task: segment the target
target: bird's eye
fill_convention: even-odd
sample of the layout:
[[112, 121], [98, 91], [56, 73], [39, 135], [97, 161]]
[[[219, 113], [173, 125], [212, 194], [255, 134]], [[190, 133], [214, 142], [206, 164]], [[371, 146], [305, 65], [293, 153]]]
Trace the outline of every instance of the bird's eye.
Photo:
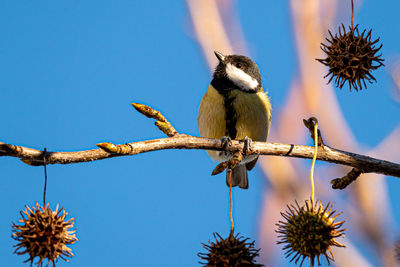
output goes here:
[[242, 66], [243, 65], [239, 62], [235, 64], [237, 65], [236, 66], [237, 68], [241, 68]]

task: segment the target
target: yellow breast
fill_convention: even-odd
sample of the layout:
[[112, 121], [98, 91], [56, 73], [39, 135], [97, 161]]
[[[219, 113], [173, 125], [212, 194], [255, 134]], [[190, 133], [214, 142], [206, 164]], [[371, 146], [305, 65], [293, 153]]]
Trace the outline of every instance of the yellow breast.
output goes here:
[[225, 110], [224, 99], [222, 95], [211, 85], [210, 85], [207, 90], [201, 101], [197, 120], [200, 133], [200, 136], [208, 138], [214, 138], [219, 139], [225, 135], [226, 129]]
[[231, 91], [231, 97], [234, 97], [233, 106], [235, 113], [237, 117], [235, 126], [236, 128], [237, 134], [235, 139], [242, 139], [247, 136], [248, 137], [255, 141], [266, 141], [268, 136], [271, 118], [271, 106], [268, 98], [264, 91], [261, 91], [255, 94], [248, 93], [237, 90]]
[[[271, 118], [271, 108], [269, 100], [267, 96], [263, 90], [254, 94], [245, 92], [238, 90], [233, 90], [229, 93], [229, 97], [233, 100], [231, 107], [233, 111], [235, 121], [236, 135], [235, 139], [242, 139], [246, 136], [255, 141], [266, 141], [269, 130]], [[203, 97], [200, 104], [198, 118], [198, 126], [202, 137], [219, 139], [228, 135], [226, 127], [226, 110], [224, 98], [211, 84]], [[217, 151], [207, 151], [211, 157], [219, 161], [223, 160]]]

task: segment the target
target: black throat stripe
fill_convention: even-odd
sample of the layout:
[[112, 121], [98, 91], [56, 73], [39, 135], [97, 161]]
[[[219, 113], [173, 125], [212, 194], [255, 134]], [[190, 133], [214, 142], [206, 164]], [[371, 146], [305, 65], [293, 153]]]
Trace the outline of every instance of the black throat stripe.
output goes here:
[[235, 96], [231, 96], [233, 95], [229, 93], [225, 95], [224, 96], [225, 115], [225, 119], [226, 127], [225, 136], [229, 136], [231, 139], [235, 139], [237, 134], [236, 124], [237, 122], [237, 114], [234, 108], [233, 103], [235, 99]]
[[233, 84], [229, 79], [225, 78], [214, 78], [210, 84], [222, 95], [224, 99], [225, 113], [225, 119], [226, 127], [225, 136], [232, 138], [230, 139], [235, 139], [237, 134], [236, 124], [237, 122], [237, 115], [233, 105], [234, 99], [235, 101], [235, 96], [232, 96], [231, 92], [236, 89], [240, 91], [240, 88]]

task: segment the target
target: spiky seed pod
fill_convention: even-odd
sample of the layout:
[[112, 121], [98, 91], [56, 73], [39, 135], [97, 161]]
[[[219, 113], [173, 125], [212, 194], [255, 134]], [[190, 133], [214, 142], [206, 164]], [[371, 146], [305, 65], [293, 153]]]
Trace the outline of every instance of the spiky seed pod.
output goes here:
[[329, 44], [321, 43], [321, 49], [325, 52], [327, 57], [324, 59], [316, 59], [321, 63], [329, 67], [329, 72], [324, 78], [331, 75], [328, 83], [330, 83], [334, 77], [334, 82], [338, 88], [342, 88], [346, 81], [347, 83], [348, 81], [350, 92], [352, 87], [357, 91], [363, 88], [362, 83], [366, 86], [365, 79], [370, 83], [377, 80], [371, 73], [371, 71], [376, 69], [383, 65], [384, 59], [381, 58], [382, 54], [376, 55], [381, 48], [382, 44], [376, 49], [374, 45], [379, 41], [379, 38], [374, 41], [371, 41], [371, 35], [372, 29], [365, 35], [366, 29], [360, 34], [357, 24], [354, 28], [350, 27], [348, 32], [343, 24], [338, 28], [339, 32], [339, 37], [336, 33], [334, 37], [329, 30], [330, 39], [326, 38]]
[[254, 248], [254, 242], [246, 242], [250, 239], [248, 238], [239, 237], [239, 233], [235, 236], [232, 232], [227, 239], [223, 239], [218, 233], [214, 233], [215, 242], [209, 242], [209, 244], [202, 244], [204, 248], [209, 252], [205, 253], [198, 253], [198, 256], [206, 262], [199, 262], [209, 267], [250, 267], [254, 266], [259, 267], [263, 266], [263, 265], [255, 263], [255, 258], [259, 256], [259, 249]]
[[30, 256], [25, 262], [29, 261], [31, 265], [36, 257], [40, 259], [36, 262], [37, 266], [43, 266], [45, 258], [47, 260], [47, 267], [51, 262], [54, 267], [58, 258], [68, 261], [70, 261], [64, 257], [70, 257], [74, 256], [71, 249], [67, 245], [75, 243], [78, 240], [75, 234], [75, 230], [71, 229], [74, 223], [74, 217], [65, 222], [65, 220], [67, 213], [64, 208], [59, 209], [58, 203], [55, 211], [52, 211], [48, 204], [44, 207], [40, 207], [39, 203], [36, 203], [36, 208], [27, 206], [25, 210], [20, 212], [22, 218], [18, 221], [20, 225], [12, 223], [13, 232], [12, 237], [19, 242], [13, 247], [16, 247], [14, 253], [21, 255], [26, 253]]
[[320, 265], [320, 256], [324, 255], [327, 260], [328, 264], [335, 259], [331, 250], [331, 246], [344, 247], [344, 245], [336, 241], [335, 238], [343, 236], [346, 229], [340, 229], [344, 222], [335, 222], [335, 220], [341, 213], [334, 215], [337, 211], [332, 211], [333, 207], [329, 202], [325, 209], [320, 201], [313, 202], [306, 200], [305, 205], [300, 206], [296, 200], [296, 205], [287, 206], [288, 210], [280, 215], [284, 216], [285, 221], [279, 221], [277, 231], [279, 240], [277, 244], [286, 244], [283, 248], [286, 257], [291, 257], [290, 262], [295, 260], [296, 265], [301, 258], [300, 267], [306, 258], [310, 258], [310, 265], [314, 266], [316, 256]]

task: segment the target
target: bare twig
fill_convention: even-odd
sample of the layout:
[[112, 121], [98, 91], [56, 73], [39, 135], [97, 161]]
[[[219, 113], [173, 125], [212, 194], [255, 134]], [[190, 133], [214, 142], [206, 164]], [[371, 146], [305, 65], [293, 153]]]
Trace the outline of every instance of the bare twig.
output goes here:
[[243, 157], [243, 153], [239, 150], [235, 152], [230, 160], [223, 162], [217, 165], [214, 169], [211, 175], [215, 175], [219, 174], [228, 168], [228, 170], [231, 169], [231, 170], [238, 164], [242, 161]]
[[156, 120], [155, 125], [165, 134], [170, 137], [176, 136], [178, 133], [175, 129], [160, 112], [146, 105], [141, 104], [137, 103], [132, 103], [132, 106], [139, 112], [149, 118], [152, 118]]
[[355, 168], [353, 168], [350, 172], [343, 177], [334, 179], [331, 182], [333, 190], [334, 189], [343, 189], [353, 182], [360, 176], [362, 172]]
[[[344, 189], [358, 178], [362, 173], [363, 172], [355, 168], [351, 168], [353, 169], [347, 174], [344, 177], [338, 178], [331, 180], [332, 188], [335, 189]], [[307, 120], [303, 119], [303, 122], [306, 127], [310, 132], [315, 145], [316, 141], [317, 142], [319, 147], [320, 146], [324, 147], [325, 145], [322, 138], [319, 128], [315, 134], [314, 126], [319, 123], [318, 122], [317, 118], [313, 117], [312, 117]], [[313, 184], [313, 180], [311, 181], [312, 189], [312, 197], [311, 197], [313, 200], [313, 195], [314, 189]], [[317, 139], [316, 140], [315, 135], [317, 135]], [[313, 166], [312, 169], [313, 171]]]
[[[149, 140], [120, 145], [116, 145], [109, 143], [102, 143], [98, 146], [108, 145], [118, 147], [130, 147], [123, 153], [110, 153], [102, 149], [98, 149], [70, 152], [46, 152], [46, 164], [67, 164], [92, 161], [121, 156], [128, 155], [134, 155], [152, 151], [170, 149], [194, 149], [228, 151], [234, 152], [243, 150], [244, 143], [232, 139], [232, 144], [224, 150], [221, 146], [221, 141], [217, 139], [212, 139], [189, 136], [180, 136], [167, 138]], [[400, 178], [400, 164], [395, 163], [349, 152], [339, 150], [326, 145], [322, 148], [319, 148], [317, 160], [325, 161], [354, 167], [364, 173], [373, 172]], [[310, 146], [276, 143], [258, 142], [254, 141], [252, 144], [252, 149], [248, 154], [253, 154], [282, 156], [312, 159], [314, 147]], [[0, 142], [0, 156], [10, 156], [28, 160], [37, 163], [31, 165], [43, 165], [43, 151], [21, 146], [17, 146]]]
[[[244, 150], [245, 143], [234, 139], [229, 146], [225, 147], [221, 145], [221, 140], [196, 137], [177, 133], [177, 132], [161, 113], [148, 106], [134, 103], [133, 106], [140, 112], [150, 118], [156, 119], [156, 124], [159, 129], [169, 136], [169, 138], [155, 139], [118, 145], [106, 142], [97, 144], [100, 148], [98, 149], [70, 152], [47, 152], [21, 146], [17, 146], [0, 142], [0, 156], [8, 156], [20, 158], [23, 162], [33, 166], [39, 166], [45, 164], [66, 164], [86, 162], [127, 155], [134, 155], [152, 151], [170, 149], [196, 149], [226, 151], [230, 151], [234, 154]], [[317, 159], [322, 161], [351, 166], [362, 173], [367, 173], [371, 172], [383, 174], [400, 178], [400, 164], [395, 163], [349, 152], [338, 150], [325, 145], [319, 147]], [[314, 147], [310, 146], [277, 143], [257, 142], [252, 142], [252, 149], [246, 154], [270, 155], [313, 159], [314, 151]], [[162, 123], [163, 127], [160, 127], [158, 123]], [[231, 162], [227, 166], [233, 167]], [[46, 159], [44, 163], [44, 154]]]
[[[314, 140], [314, 129], [315, 123], [319, 123], [318, 122], [317, 118], [313, 117], [312, 117], [307, 120], [303, 119], [303, 122], [306, 127], [309, 131], [311, 135], [311, 139]], [[324, 144], [320, 130], [320, 129], [317, 130], [318, 140], [318, 146], [322, 146], [322, 147], [326, 144]]]

